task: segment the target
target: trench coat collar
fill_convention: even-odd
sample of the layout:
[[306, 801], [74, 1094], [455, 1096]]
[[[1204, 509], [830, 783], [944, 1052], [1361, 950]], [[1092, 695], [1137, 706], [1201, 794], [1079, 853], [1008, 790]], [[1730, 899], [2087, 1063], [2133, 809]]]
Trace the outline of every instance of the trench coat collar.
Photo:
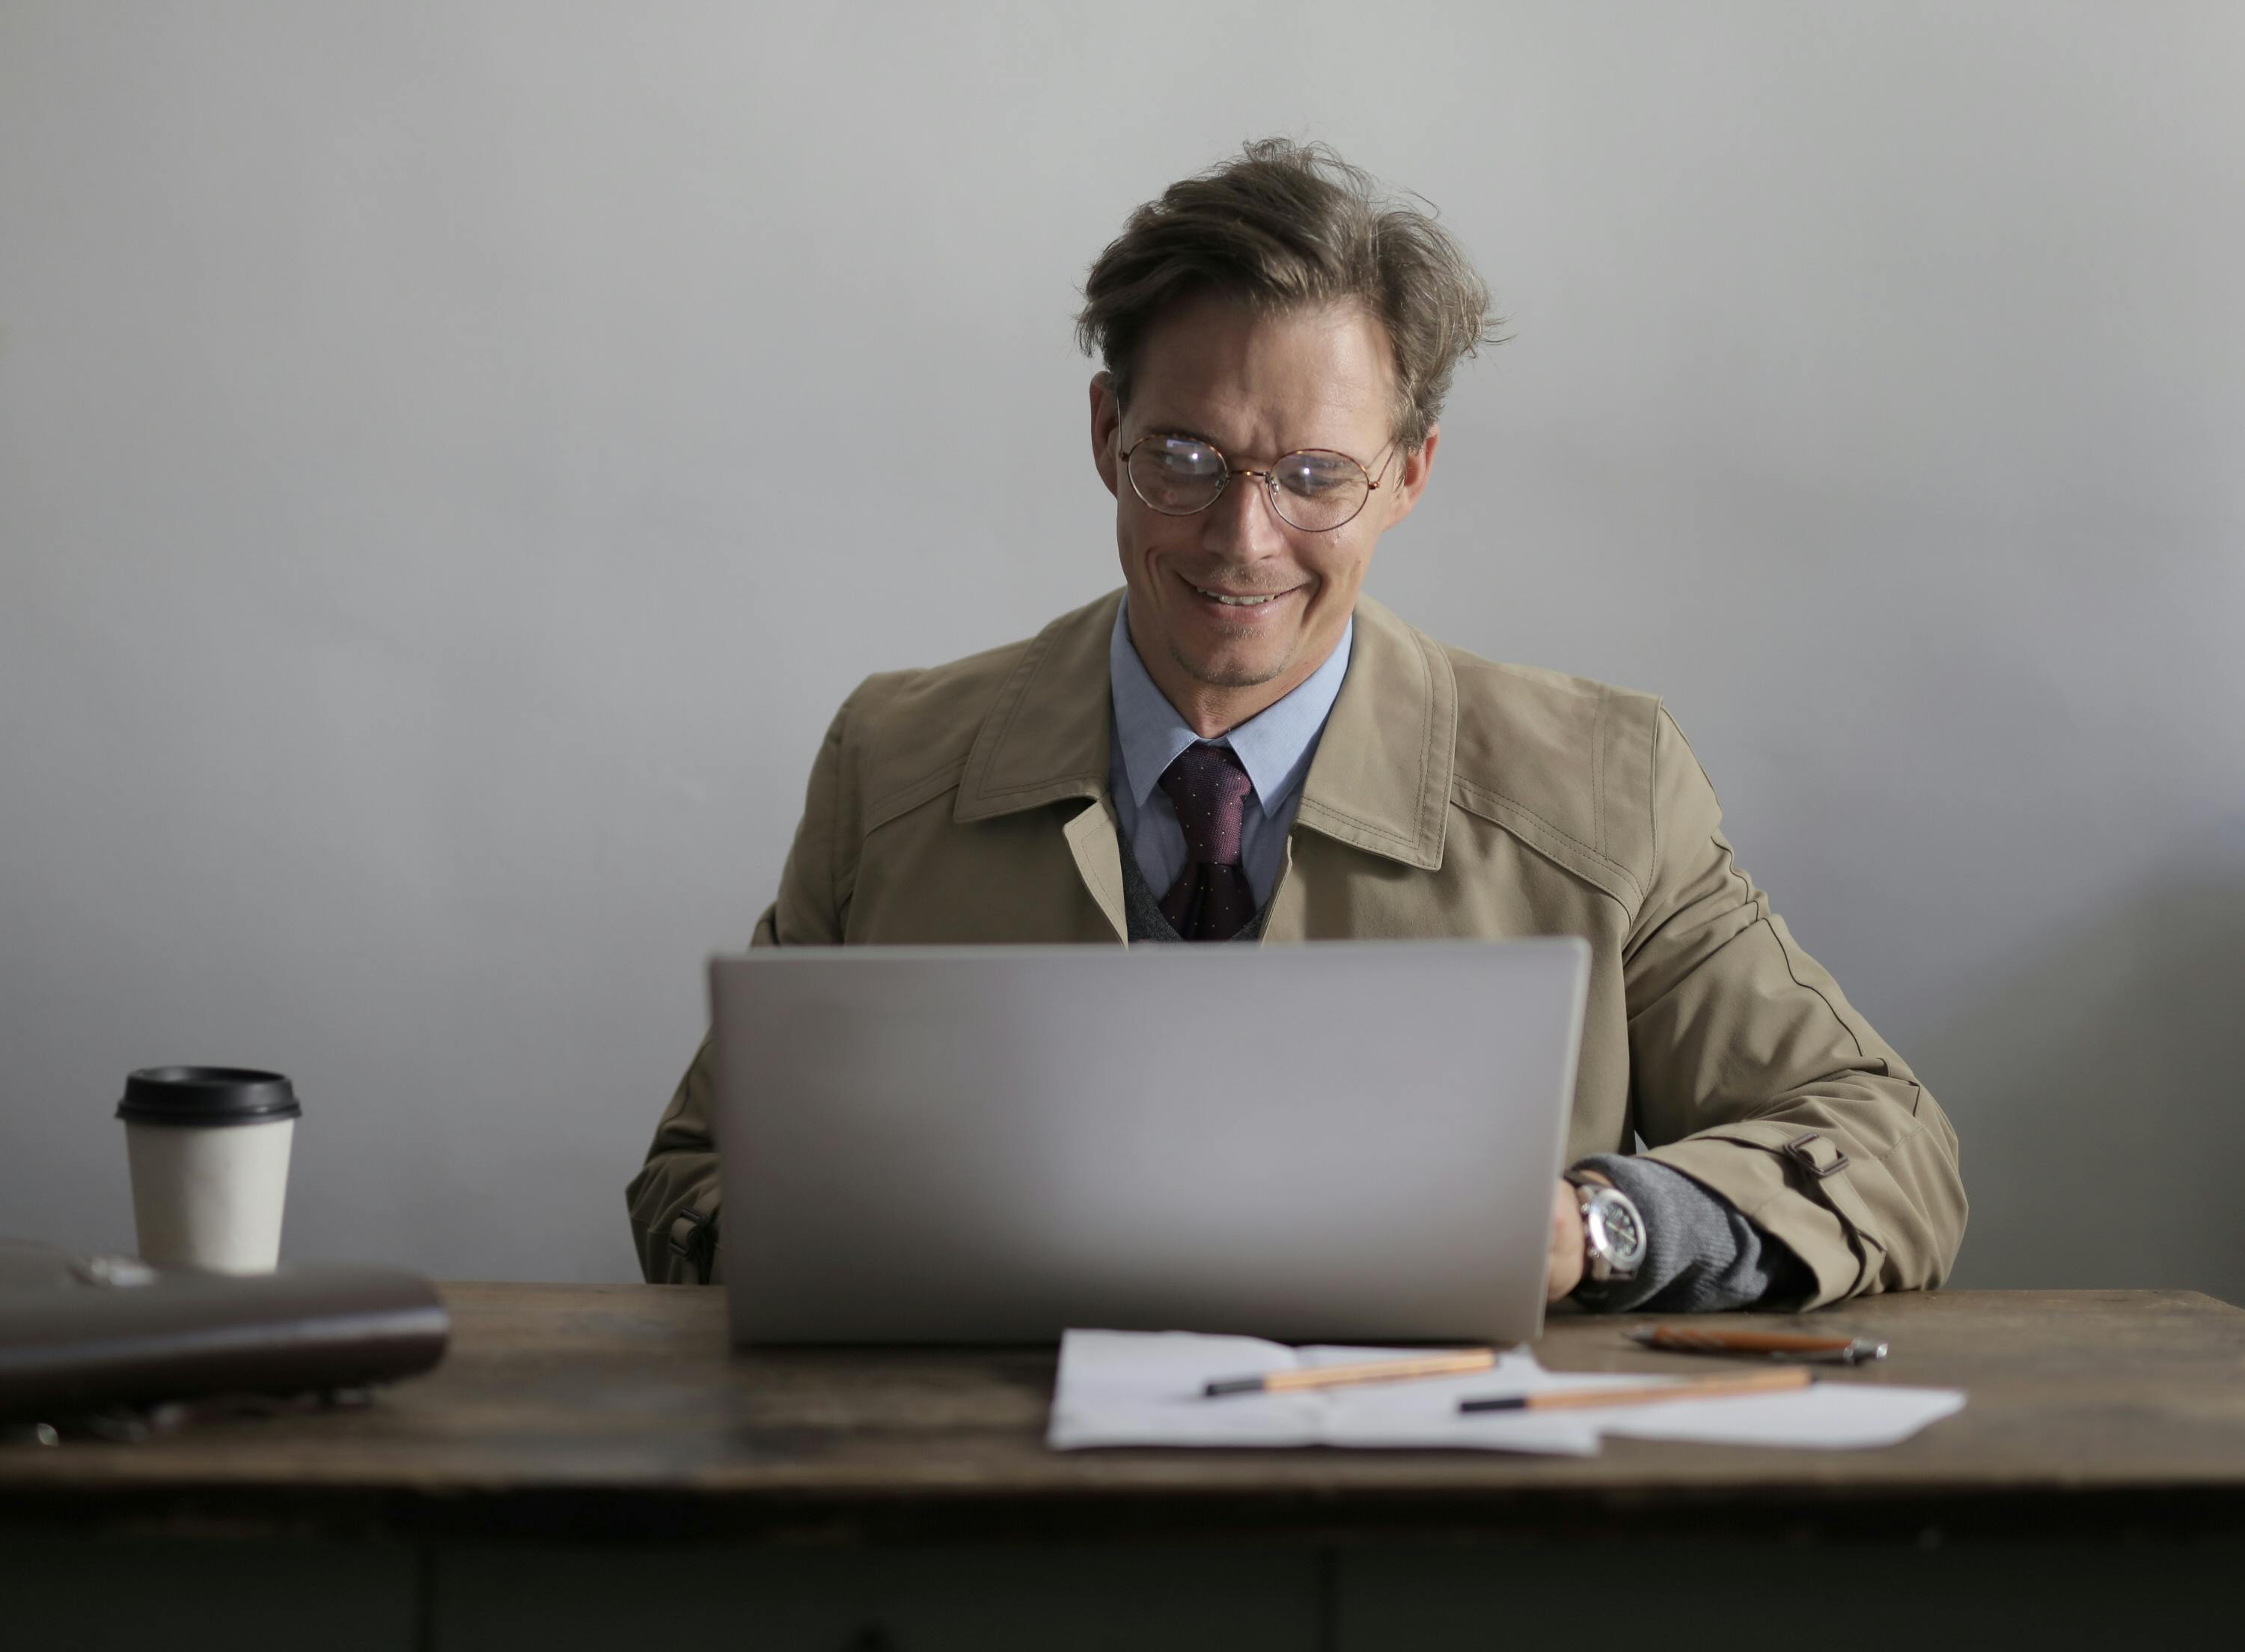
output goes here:
[[[1359, 595], [1352, 660], [1304, 784], [1296, 825], [1413, 867], [1431, 870], [1441, 863], [1456, 737], [1456, 688], [1449, 661], [1440, 647], [1378, 602]], [[1052, 622], [1032, 642], [1000, 690], [969, 750], [953, 816], [960, 823], [989, 819], [1074, 796], [1105, 800], [1109, 770], [1110, 701], [1108, 645], [1123, 593], [1120, 589]]]

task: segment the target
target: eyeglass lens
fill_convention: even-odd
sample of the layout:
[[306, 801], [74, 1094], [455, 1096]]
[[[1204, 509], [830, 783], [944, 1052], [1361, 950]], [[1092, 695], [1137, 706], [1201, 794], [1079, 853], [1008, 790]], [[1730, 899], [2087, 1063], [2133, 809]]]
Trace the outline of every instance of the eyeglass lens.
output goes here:
[[[1279, 516], [1292, 525], [1310, 531], [1329, 531], [1347, 522], [1360, 511], [1370, 491], [1370, 477], [1355, 460], [1338, 452], [1307, 449], [1283, 456], [1272, 466], [1271, 497]], [[1189, 515], [1208, 508], [1221, 494], [1229, 478], [1228, 461], [1214, 446], [1184, 437], [1145, 437], [1132, 448], [1128, 469], [1135, 491], [1151, 509], [1165, 514]]]

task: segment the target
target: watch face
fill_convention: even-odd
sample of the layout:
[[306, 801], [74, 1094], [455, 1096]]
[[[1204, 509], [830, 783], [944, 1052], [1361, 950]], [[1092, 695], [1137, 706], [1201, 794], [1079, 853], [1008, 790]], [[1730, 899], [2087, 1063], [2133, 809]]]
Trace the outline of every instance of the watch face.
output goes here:
[[1646, 1241], [1635, 1206], [1623, 1195], [1604, 1189], [1591, 1201], [1589, 1214], [1594, 1242], [1617, 1268], [1633, 1269], [1642, 1258]]

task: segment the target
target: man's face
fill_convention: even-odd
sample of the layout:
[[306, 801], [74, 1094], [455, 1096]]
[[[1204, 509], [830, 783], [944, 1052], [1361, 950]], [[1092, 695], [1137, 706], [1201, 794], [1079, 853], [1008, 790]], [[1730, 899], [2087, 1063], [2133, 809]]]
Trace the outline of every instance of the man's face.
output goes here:
[[[1129, 593], [1131, 637], [1150, 674], [1203, 735], [1242, 722], [1299, 685], [1326, 660], [1342, 636], [1380, 536], [1408, 512], [1423, 487], [1438, 438], [1432, 432], [1415, 455], [1393, 451], [1394, 371], [1385, 328], [1354, 305], [1261, 315], [1230, 299], [1209, 295], [1184, 301], [1158, 318], [1142, 341], [1130, 407], [1117, 409], [1104, 373], [1092, 383], [1093, 443], [1102, 478], [1117, 500], [1117, 543]], [[1147, 434], [1187, 436], [1215, 445], [1231, 466], [1265, 470], [1281, 455], [1306, 449], [1332, 450], [1354, 457], [1379, 484], [1355, 519], [1326, 532], [1304, 531], [1279, 518], [1259, 477], [1233, 477], [1214, 504], [1192, 516], [1166, 516], [1150, 508], [1133, 491], [1121, 456]], [[1217, 596], [1273, 598], [1252, 607], [1220, 603]]]

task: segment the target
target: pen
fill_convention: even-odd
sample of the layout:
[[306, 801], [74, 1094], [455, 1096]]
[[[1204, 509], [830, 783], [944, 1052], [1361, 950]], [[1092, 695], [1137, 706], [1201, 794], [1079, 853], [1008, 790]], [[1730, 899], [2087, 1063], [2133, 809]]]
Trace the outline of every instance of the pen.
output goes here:
[[1658, 1385], [1537, 1391], [1516, 1396], [1462, 1399], [1461, 1412], [1555, 1410], [1618, 1406], [1793, 1390], [1807, 1387], [1815, 1379], [1808, 1370], [1796, 1366], [1779, 1370], [1692, 1380]]
[[1204, 1397], [1211, 1398], [1237, 1393], [1284, 1391], [1362, 1383], [1464, 1373], [1492, 1368], [1496, 1357], [1494, 1350], [1482, 1349], [1345, 1364], [1285, 1370], [1248, 1378], [1211, 1381], [1204, 1385]]
[[1685, 1352], [1767, 1354], [1774, 1357], [1792, 1357], [1851, 1364], [1885, 1357], [1889, 1345], [1867, 1338], [1753, 1330], [1733, 1330], [1669, 1325], [1632, 1329], [1626, 1334], [1633, 1340], [1651, 1348]]

